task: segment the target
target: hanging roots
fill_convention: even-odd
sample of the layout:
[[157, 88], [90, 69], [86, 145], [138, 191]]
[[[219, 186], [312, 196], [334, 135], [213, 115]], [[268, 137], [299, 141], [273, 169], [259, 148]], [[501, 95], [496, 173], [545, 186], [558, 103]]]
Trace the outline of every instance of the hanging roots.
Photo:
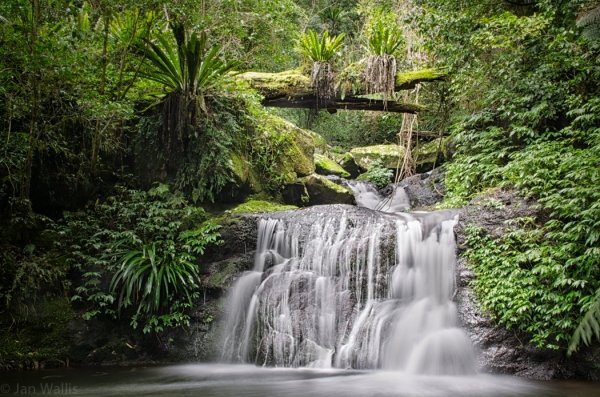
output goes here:
[[397, 68], [396, 57], [386, 54], [384, 55], [371, 55], [368, 59], [364, 79], [367, 93], [370, 94], [383, 93], [384, 97], [384, 101], [392, 97], [395, 91], [395, 79]]
[[334, 76], [331, 65], [326, 62], [319, 62], [317, 61], [312, 64], [311, 83], [317, 99], [317, 105], [326, 105], [329, 101], [331, 99], [335, 97], [335, 87]]

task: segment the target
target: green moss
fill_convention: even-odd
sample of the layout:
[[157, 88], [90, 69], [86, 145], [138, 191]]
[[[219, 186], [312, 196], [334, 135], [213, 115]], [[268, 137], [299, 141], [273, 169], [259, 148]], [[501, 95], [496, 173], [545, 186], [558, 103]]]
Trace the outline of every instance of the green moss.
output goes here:
[[346, 178], [350, 177], [350, 174], [334, 161], [322, 155], [317, 154], [315, 157], [315, 165], [317, 173], [324, 175], [335, 175], [340, 176]]
[[287, 205], [269, 201], [259, 200], [250, 200], [245, 202], [230, 210], [231, 214], [256, 213], [260, 213], [280, 211], [286, 210], [297, 209], [298, 207], [291, 205]]
[[380, 162], [384, 167], [393, 169], [396, 168], [404, 156], [405, 150], [404, 148], [398, 145], [373, 145], [375, 146], [370, 146], [354, 148], [350, 152], [356, 163], [362, 168], [367, 170], [371, 168], [375, 163]]
[[332, 191], [338, 193], [344, 194], [348, 194], [352, 195], [351, 191], [345, 187], [337, 184], [331, 181], [325, 177], [321, 175], [314, 174], [307, 177], [300, 179], [306, 184], [319, 184]]
[[398, 73], [396, 76], [396, 86], [401, 88], [406, 87], [411, 87], [420, 82], [440, 80], [446, 77], [447, 73], [443, 71], [436, 69], [430, 68], [428, 69], [424, 69], [412, 71]]
[[228, 281], [232, 279], [235, 275], [239, 273], [240, 271], [236, 262], [231, 261], [226, 264], [223, 268], [211, 274], [204, 279], [204, 285], [209, 288], [222, 289], [227, 286]]
[[240, 74], [236, 79], [248, 82], [251, 87], [256, 89], [264, 94], [268, 96], [275, 96], [283, 93], [287, 95], [293, 95], [296, 93], [304, 93], [310, 90], [311, 85], [309, 76], [305, 74], [299, 69], [294, 69], [276, 73], [248, 72]]
[[68, 323], [76, 317], [69, 300], [65, 298], [54, 298], [54, 299], [37, 304], [25, 320], [14, 324], [9, 321], [3, 321], [0, 325], [0, 337], [3, 342], [0, 346], [0, 368], [24, 364], [36, 367], [39, 363], [53, 361], [64, 366], [69, 350], [69, 338]]
[[269, 163], [262, 166], [268, 168], [268, 173], [277, 178], [283, 183], [291, 183], [299, 176], [311, 175], [314, 171], [314, 164], [313, 160], [314, 150], [314, 141], [312, 136], [308, 133], [282, 118], [265, 112], [261, 117], [258, 128], [263, 140], [266, 159], [264, 160]]
[[248, 184], [252, 190], [252, 191], [257, 193], [263, 190], [263, 185], [260, 178], [258, 177], [257, 172], [252, 166], [252, 165], [245, 157], [238, 153], [232, 153], [230, 160], [230, 166], [238, 184], [238, 186], [241, 184]]
[[[412, 155], [415, 162], [418, 165], [434, 164], [438, 158], [438, 154], [442, 154], [441, 155], [444, 159], [448, 157], [447, 149], [450, 138], [447, 137], [443, 138], [438, 138], [420, 145], [414, 148]], [[441, 151], [438, 153], [438, 148]]]

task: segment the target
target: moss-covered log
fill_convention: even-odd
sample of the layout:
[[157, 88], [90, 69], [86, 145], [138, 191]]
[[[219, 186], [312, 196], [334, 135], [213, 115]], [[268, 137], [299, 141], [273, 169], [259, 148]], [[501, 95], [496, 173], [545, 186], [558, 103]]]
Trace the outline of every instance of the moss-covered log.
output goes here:
[[[338, 109], [357, 110], [369, 110], [408, 113], [415, 113], [423, 109], [418, 105], [387, 101], [369, 99], [361, 96], [366, 94], [360, 77], [362, 72], [360, 65], [351, 65], [339, 74], [336, 84], [339, 93], [337, 97], [332, 99], [325, 104], [317, 106], [317, 101], [310, 83], [310, 78], [299, 69], [290, 70], [277, 73], [247, 72], [238, 75], [238, 79], [246, 82], [264, 96], [263, 105], [271, 107], [310, 108], [320, 108], [330, 110]], [[401, 72], [396, 75], [396, 91], [414, 88], [418, 83], [442, 80], [446, 77], [446, 73], [433, 69], [425, 69], [415, 71]]]

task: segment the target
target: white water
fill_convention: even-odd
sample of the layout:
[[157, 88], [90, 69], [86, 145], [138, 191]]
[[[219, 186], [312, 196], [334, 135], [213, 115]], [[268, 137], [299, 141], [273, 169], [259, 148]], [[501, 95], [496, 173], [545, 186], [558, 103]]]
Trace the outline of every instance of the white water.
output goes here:
[[347, 186], [352, 190], [356, 200], [357, 206], [385, 212], [394, 213], [410, 210], [410, 200], [403, 187], [396, 187], [390, 197], [383, 197], [375, 188], [371, 183], [363, 181], [348, 181]]
[[420, 221], [408, 215], [383, 222], [377, 217], [365, 217], [364, 223], [350, 222], [345, 214], [340, 218], [333, 216], [315, 217], [308, 235], [298, 221], [279, 219], [260, 219], [254, 268], [240, 277], [232, 289], [228, 301], [228, 314], [223, 345], [223, 358], [229, 361], [289, 367], [385, 368], [423, 374], [470, 374], [475, 372], [473, 349], [467, 335], [458, 328], [457, 313], [452, 298], [454, 288], [455, 247], [453, 229], [456, 220], [451, 218]]

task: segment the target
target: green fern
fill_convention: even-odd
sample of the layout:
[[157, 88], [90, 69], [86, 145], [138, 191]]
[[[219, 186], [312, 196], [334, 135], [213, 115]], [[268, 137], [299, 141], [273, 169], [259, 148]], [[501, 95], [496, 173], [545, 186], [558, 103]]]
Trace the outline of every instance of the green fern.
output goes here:
[[600, 40], [600, 3], [595, 4], [597, 5], [591, 7], [581, 13], [577, 21], [577, 26], [582, 29], [582, 32], [585, 38], [592, 42], [596, 42]]
[[404, 45], [404, 39], [399, 29], [394, 26], [387, 26], [384, 22], [380, 21], [375, 24], [370, 33], [368, 41], [368, 46], [371, 53], [378, 56], [393, 55]]
[[567, 354], [569, 356], [579, 349], [579, 347], [582, 342], [587, 346], [591, 343], [594, 336], [598, 339], [600, 339], [600, 289], [597, 289], [593, 302], [574, 332], [569, 343]]
[[314, 62], [326, 62], [330, 61], [341, 47], [344, 37], [344, 33], [334, 36], [330, 36], [328, 31], [323, 32], [320, 38], [316, 32], [310, 29], [308, 29], [305, 33], [300, 35], [298, 41], [298, 47], [301, 53]]

